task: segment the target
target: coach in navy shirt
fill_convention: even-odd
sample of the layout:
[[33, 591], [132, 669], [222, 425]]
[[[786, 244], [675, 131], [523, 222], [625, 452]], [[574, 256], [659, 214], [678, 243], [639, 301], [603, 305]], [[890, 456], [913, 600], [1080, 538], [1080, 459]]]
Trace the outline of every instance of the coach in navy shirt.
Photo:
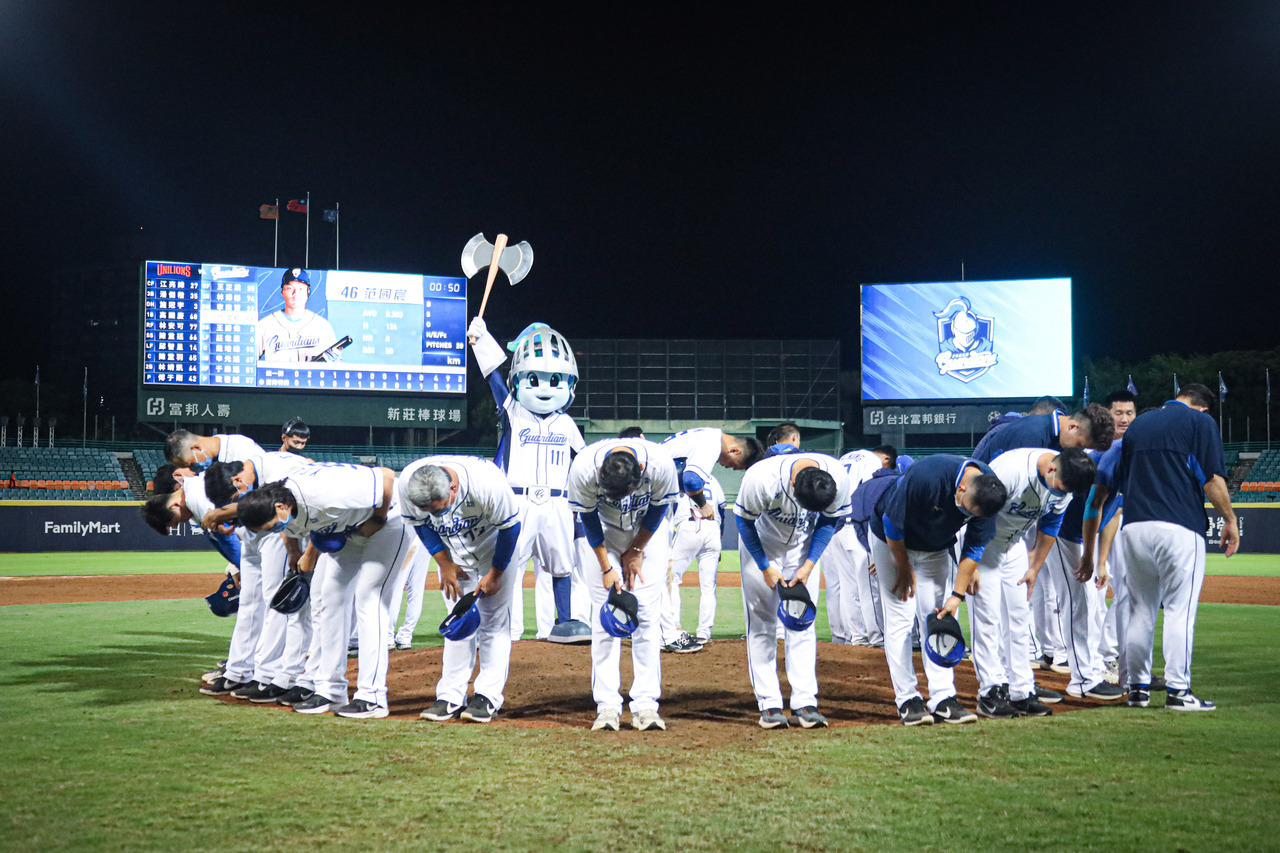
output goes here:
[[[954, 455], [935, 455], [916, 462], [881, 495], [871, 516], [871, 552], [881, 587], [885, 620], [884, 645], [901, 722], [910, 726], [939, 721], [957, 723], [975, 721], [977, 716], [963, 708], [955, 697], [953, 671], [924, 657], [930, 703], [927, 709], [917, 688], [911, 648], [911, 628], [918, 619], [922, 632], [928, 616], [953, 614], [962, 600], [985, 548], [995, 532], [994, 517], [1007, 502], [1006, 488], [986, 464]], [[952, 549], [958, 531], [968, 523], [955, 588], [948, 596], [947, 582], [954, 560]]]
[[987, 463], [1006, 450], [1027, 447], [1060, 450], [1065, 448], [1080, 447], [1104, 451], [1110, 447], [1114, 430], [1114, 422], [1108, 410], [1097, 404], [1092, 404], [1069, 415], [1059, 411], [1048, 414], [1028, 415], [994, 427], [980, 440], [973, 454], [974, 459]]
[[1166, 707], [1178, 710], [1214, 710], [1214, 703], [1200, 699], [1190, 692], [1190, 671], [1197, 606], [1205, 569], [1207, 519], [1204, 506], [1206, 496], [1224, 520], [1220, 541], [1228, 558], [1236, 552], [1239, 542], [1238, 524], [1230, 502], [1220, 435], [1216, 422], [1207, 412], [1215, 397], [1203, 384], [1184, 385], [1178, 397], [1157, 410], [1139, 416], [1126, 432], [1115, 480], [1124, 497], [1124, 509], [1118, 546], [1126, 569], [1121, 580], [1128, 598], [1117, 624], [1121, 644], [1120, 677], [1129, 687], [1129, 706], [1148, 706], [1155, 623], [1159, 606], [1164, 605], [1163, 651], [1167, 689]]

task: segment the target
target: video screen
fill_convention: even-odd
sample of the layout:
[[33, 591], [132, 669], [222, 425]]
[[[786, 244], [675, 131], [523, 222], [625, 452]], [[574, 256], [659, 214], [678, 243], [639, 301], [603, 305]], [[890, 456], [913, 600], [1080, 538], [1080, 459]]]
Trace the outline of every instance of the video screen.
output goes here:
[[1071, 396], [1073, 392], [1071, 278], [1023, 280], [947, 282], [863, 285], [861, 289], [862, 399], [868, 401], [897, 401], [1034, 398], [1042, 395]]
[[143, 385], [169, 387], [420, 392], [434, 394], [466, 393], [466, 278], [456, 277], [161, 261], [146, 261], [143, 282]]

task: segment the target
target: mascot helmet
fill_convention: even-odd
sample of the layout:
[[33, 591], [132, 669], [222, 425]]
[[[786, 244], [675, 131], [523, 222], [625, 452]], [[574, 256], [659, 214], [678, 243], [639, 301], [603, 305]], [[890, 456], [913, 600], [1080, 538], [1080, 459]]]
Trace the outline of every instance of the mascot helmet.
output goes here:
[[518, 402], [537, 414], [548, 414], [566, 409], [573, 401], [578, 373], [576, 358], [568, 342], [557, 332], [545, 324], [535, 323], [525, 329], [508, 347], [513, 353], [509, 377], [509, 385]]

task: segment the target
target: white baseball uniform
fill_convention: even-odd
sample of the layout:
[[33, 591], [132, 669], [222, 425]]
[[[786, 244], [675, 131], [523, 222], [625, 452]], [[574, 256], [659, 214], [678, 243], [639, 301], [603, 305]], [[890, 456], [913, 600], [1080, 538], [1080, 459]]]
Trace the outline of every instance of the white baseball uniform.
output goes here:
[[[402, 471], [397, 486], [400, 510], [407, 524], [433, 532], [459, 567], [458, 579], [463, 595], [474, 591], [483, 576], [494, 568], [494, 559], [500, 531], [512, 528], [520, 522], [521, 511], [517, 498], [500, 469], [486, 459], [460, 456], [437, 456], [416, 460]], [[502, 707], [509, 666], [512, 639], [510, 621], [512, 588], [521, 576], [513, 560], [502, 574], [498, 593], [484, 596], [476, 602], [482, 619], [476, 632], [464, 640], [445, 640], [441, 676], [436, 688], [436, 699], [458, 706], [467, 704], [467, 686], [478, 657], [479, 667], [475, 680], [475, 693], [489, 699], [495, 709]], [[430, 464], [449, 470], [459, 479], [455, 502], [439, 517], [408, 501], [406, 489], [413, 473]]]
[[[848, 524], [839, 529], [825, 554], [824, 564], [827, 587], [827, 614], [833, 643], [875, 646], [881, 645], [883, 616], [878, 611], [879, 599], [878, 590], [873, 592], [869, 570], [871, 556], [858, 540], [854, 525]], [[846, 470], [850, 483], [851, 492], [870, 479], [875, 472], [883, 468], [882, 459], [870, 450], [856, 450], [845, 454], [839, 460]]]
[[[677, 500], [679, 489], [675, 465], [662, 446], [642, 439], [606, 439], [587, 446], [573, 461], [568, 478], [569, 503], [574, 512], [582, 514], [598, 513], [603, 533], [603, 543], [611, 565], [617, 565], [642, 528], [642, 522], [651, 507], [668, 507]], [[633, 682], [629, 691], [631, 711], [657, 710], [661, 693], [660, 602], [668, 561], [670, 526], [669, 510], [644, 547], [641, 571], [632, 590], [639, 604], [638, 626], [632, 637]], [[608, 709], [621, 712], [620, 673], [620, 640], [608, 634], [601, 625], [599, 610], [608, 598], [608, 590], [598, 577], [588, 584], [592, 601], [592, 693], [599, 712]], [[599, 488], [599, 468], [607, 454], [623, 447], [634, 453], [642, 468], [641, 481], [634, 491], [619, 500], [608, 498]]]
[[[804, 562], [809, 558], [819, 515], [833, 521], [849, 514], [851, 490], [848, 474], [843, 465], [825, 454], [802, 452], [766, 458], [746, 470], [733, 510], [742, 524], [753, 526], [768, 566], [761, 566], [746, 540], [740, 550], [743, 598], [747, 632], [747, 648], [751, 680], [760, 711], [784, 707], [776, 666], [779, 594], [765, 583], [763, 569], [771, 566], [781, 571], [784, 580], [791, 580]], [[791, 689], [790, 706], [793, 711], [817, 705], [816, 632], [813, 625], [803, 631], [785, 631], [785, 667]], [[835, 499], [820, 513], [809, 512], [796, 501], [792, 469], [800, 461], [811, 461], [834, 478], [837, 487]]]
[[707, 503], [715, 510], [712, 518], [703, 518], [688, 495], [681, 495], [674, 507], [672, 541], [669, 559], [670, 565], [664, 588], [662, 615], [662, 640], [664, 645], [676, 641], [682, 632], [680, 587], [683, 574], [695, 560], [698, 567], [700, 593], [696, 636], [701, 640], [709, 639], [713, 628], [716, 606], [716, 583], [721, 554], [721, 539], [726, 501], [725, 493], [717, 480], [712, 476], [706, 483]]
[[335, 331], [328, 320], [305, 308], [303, 314], [298, 320], [291, 320], [282, 309], [258, 320], [257, 328], [257, 351], [260, 360], [272, 362], [307, 362], [338, 341]]
[[342, 705], [347, 701], [347, 643], [349, 635], [345, 604], [354, 595], [360, 639], [357, 688], [354, 698], [387, 708], [386, 682], [388, 651], [385, 643], [390, 617], [390, 603], [403, 566], [421, 546], [403, 520], [393, 494], [385, 524], [371, 536], [362, 536], [355, 530], [383, 504], [383, 478], [382, 469], [335, 463], [313, 463], [283, 481], [298, 503], [296, 512], [284, 532], [305, 543], [311, 534], [347, 533], [346, 543], [340, 551], [320, 554], [311, 590], [315, 629], [312, 643], [314, 664], [307, 662], [312, 688], [317, 694]]
[[1030, 610], [1026, 588], [1018, 584], [1030, 566], [1025, 535], [1035, 528], [1054, 535], [1072, 495], [1052, 490], [1037, 471], [1040, 457], [1058, 452], [1039, 448], [1021, 448], [1004, 451], [990, 463], [991, 469], [1006, 487], [1009, 498], [995, 517], [995, 533], [978, 564], [979, 590], [968, 597], [972, 656], [981, 694], [1007, 683], [1011, 700], [1020, 701], [1035, 695], [1034, 676], [1030, 667]]
[[[541, 573], [536, 575], [542, 595], [535, 592], [537, 638], [546, 639], [556, 622], [555, 600], [545, 593], [550, 591], [550, 577], [577, 577], [572, 617], [588, 623], [589, 599], [573, 546], [573, 521], [565, 490], [571, 459], [586, 445], [573, 418], [562, 412], [540, 415], [530, 411], [509, 394], [500, 403], [502, 430], [496, 464], [505, 471], [506, 479], [518, 497], [521, 507], [521, 532], [510, 570], [522, 578], [531, 556], [535, 563], [535, 572], [546, 572], [547, 580], [543, 586]], [[513, 639], [519, 639], [524, 629], [522, 581], [517, 581], [512, 596], [511, 630]]]

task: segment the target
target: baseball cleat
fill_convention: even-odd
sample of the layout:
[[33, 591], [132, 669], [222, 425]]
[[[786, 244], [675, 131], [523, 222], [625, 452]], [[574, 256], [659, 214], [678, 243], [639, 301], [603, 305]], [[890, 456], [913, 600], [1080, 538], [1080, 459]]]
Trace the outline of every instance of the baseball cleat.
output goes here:
[[407, 641], [402, 641], [396, 640], [393, 647], [395, 651], [406, 651], [412, 649], [412, 643]]
[[1036, 698], [1044, 704], [1055, 704], [1061, 702], [1064, 698], [1062, 694], [1054, 690], [1036, 685], [1035, 690]]
[[460, 715], [461, 719], [479, 723], [487, 723], [491, 721], [495, 712], [493, 704], [486, 696], [476, 693]]
[[933, 716], [928, 712], [922, 699], [918, 696], [903, 703], [898, 709], [899, 716], [902, 724], [906, 726], [931, 725], [934, 721]]
[[663, 651], [682, 654], [695, 653], [702, 650], [703, 646], [687, 633], [683, 633], [672, 643], [667, 644], [662, 647]]
[[819, 712], [815, 706], [805, 706], [798, 710], [793, 710], [792, 721], [801, 727], [806, 729], [827, 727], [828, 721], [826, 717]]
[[224, 676], [216, 678], [212, 681], [201, 686], [198, 691], [202, 694], [213, 696], [227, 695], [248, 685], [244, 683], [229, 681]]
[[1033, 695], [1021, 700], [1011, 700], [1009, 704], [1019, 715], [1028, 716], [1051, 716], [1053, 712], [1051, 708], [1044, 704]]
[[1166, 682], [1164, 678], [1159, 676], [1156, 676], [1151, 678], [1150, 686], [1150, 690], [1154, 692], [1163, 691], [1167, 690]]
[[314, 691], [300, 686], [294, 686], [284, 693], [276, 700], [279, 705], [289, 707], [314, 697]]
[[344, 703], [329, 699], [317, 693], [310, 698], [301, 702], [295, 703], [292, 707], [295, 712], [306, 714], [323, 714], [338, 707], [342, 707]]
[[280, 687], [269, 683], [260, 684], [259, 690], [247, 697], [248, 701], [254, 704], [273, 704], [282, 696], [289, 691], [287, 688]]
[[251, 681], [246, 683], [229, 694], [232, 698], [243, 700], [247, 700], [254, 696], [259, 695], [267, 685]]
[[1018, 717], [1018, 712], [1009, 701], [1005, 700], [1002, 691], [998, 688], [993, 688], [980, 697], [977, 706], [977, 713], [982, 716], [994, 719], [1008, 719]]
[[781, 709], [767, 709], [761, 713], [759, 721], [760, 727], [765, 729], [786, 728], [789, 726], [787, 718], [783, 713]]
[[592, 731], [609, 731], [616, 732], [620, 730], [620, 711], [612, 708], [606, 708], [600, 710], [591, 728]]
[[334, 710], [335, 715], [340, 717], [356, 719], [385, 718], [389, 713], [388, 708], [381, 706], [367, 700], [355, 700]]
[[632, 713], [632, 724], [635, 729], [639, 731], [661, 730], [666, 731], [666, 725], [659, 715], [656, 710], [646, 710], [648, 709]]
[[1200, 699], [1189, 690], [1175, 690], [1171, 689], [1167, 691], [1166, 709], [1182, 711], [1211, 711], [1216, 710], [1216, 705], [1212, 701]]
[[709, 636], [705, 637], [699, 636], [694, 637], [695, 642], [704, 647], [708, 646], [712, 643], [712, 639]]
[[201, 682], [205, 684], [209, 683], [223, 675], [225, 671], [225, 667], [218, 667], [214, 669], [203, 673], [201, 677]]
[[1060, 662], [1056, 661], [1051, 662], [1046, 668], [1050, 671], [1060, 674], [1070, 674], [1070, 666], [1065, 660]]
[[933, 716], [936, 721], [955, 724], [976, 722], [978, 715], [965, 709], [955, 697], [949, 697], [940, 701], [933, 712]]
[[1127, 705], [1130, 707], [1138, 707], [1145, 708], [1149, 706], [1150, 697], [1148, 688], [1143, 685], [1130, 685], [1128, 691]]
[[1115, 701], [1124, 698], [1127, 692], [1124, 688], [1108, 683], [1103, 680], [1083, 691], [1083, 697], [1103, 701]]
[[1103, 678], [1107, 683], [1115, 685], [1119, 683], [1119, 679], [1118, 662], [1114, 660], [1105, 662], [1105, 670]]
[[420, 713], [420, 718], [436, 722], [444, 722], [457, 718], [463, 710], [464, 706], [451, 704], [445, 700], [441, 699], [435, 702], [427, 709]]

